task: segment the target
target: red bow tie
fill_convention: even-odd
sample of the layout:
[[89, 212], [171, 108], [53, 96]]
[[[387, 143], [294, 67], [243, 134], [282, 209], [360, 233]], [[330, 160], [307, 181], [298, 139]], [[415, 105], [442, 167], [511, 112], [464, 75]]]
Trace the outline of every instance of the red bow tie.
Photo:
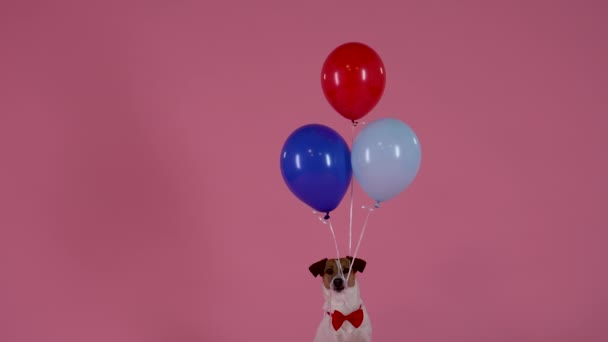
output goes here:
[[349, 321], [356, 329], [362, 324], [364, 316], [363, 311], [360, 307], [359, 309], [353, 312], [346, 316], [339, 311], [335, 310], [333, 314], [331, 314], [332, 318], [332, 324], [336, 332], [343, 325], [344, 321]]

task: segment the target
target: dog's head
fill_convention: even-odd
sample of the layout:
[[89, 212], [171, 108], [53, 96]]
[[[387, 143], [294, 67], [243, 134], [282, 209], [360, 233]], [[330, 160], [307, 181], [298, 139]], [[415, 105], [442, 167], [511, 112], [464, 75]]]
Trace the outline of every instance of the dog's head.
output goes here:
[[357, 258], [353, 260], [352, 256], [339, 259], [323, 259], [313, 264], [309, 268], [310, 272], [316, 277], [320, 275], [323, 277], [323, 283], [325, 288], [340, 292], [346, 288], [354, 286], [356, 282], [355, 276], [357, 272], [361, 272], [365, 269], [366, 263], [364, 260]]

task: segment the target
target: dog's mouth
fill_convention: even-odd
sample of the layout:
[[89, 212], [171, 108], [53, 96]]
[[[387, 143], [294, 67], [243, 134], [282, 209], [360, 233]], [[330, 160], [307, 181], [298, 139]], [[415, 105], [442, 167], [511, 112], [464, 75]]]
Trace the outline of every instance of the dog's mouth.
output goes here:
[[334, 287], [333, 290], [337, 292], [340, 292], [344, 290], [345, 288], [344, 286], [340, 286], [338, 287]]

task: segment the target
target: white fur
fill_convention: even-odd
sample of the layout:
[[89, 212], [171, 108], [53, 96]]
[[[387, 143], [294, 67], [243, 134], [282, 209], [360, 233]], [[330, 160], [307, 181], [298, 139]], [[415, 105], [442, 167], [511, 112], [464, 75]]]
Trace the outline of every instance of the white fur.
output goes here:
[[[325, 303], [323, 307], [323, 318], [318, 328], [314, 342], [370, 342], [372, 330], [371, 323], [365, 307], [360, 297], [358, 282], [355, 282], [355, 286], [347, 288], [340, 292], [333, 291], [322, 286], [325, 298]], [[335, 309], [346, 315], [362, 307], [364, 317], [361, 325], [356, 329], [349, 321], [345, 321], [337, 332], [332, 325], [332, 318], [327, 312], [333, 313]]]

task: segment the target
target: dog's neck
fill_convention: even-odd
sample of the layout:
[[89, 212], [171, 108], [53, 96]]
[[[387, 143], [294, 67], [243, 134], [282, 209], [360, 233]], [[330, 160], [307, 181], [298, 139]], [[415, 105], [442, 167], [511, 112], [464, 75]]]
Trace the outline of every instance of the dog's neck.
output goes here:
[[356, 282], [354, 286], [345, 289], [339, 293], [327, 288], [323, 287], [324, 294], [325, 298], [325, 303], [323, 309], [328, 312], [332, 312], [335, 310], [337, 310], [344, 314], [348, 314], [360, 308], [362, 304], [359, 291], [358, 282]]

